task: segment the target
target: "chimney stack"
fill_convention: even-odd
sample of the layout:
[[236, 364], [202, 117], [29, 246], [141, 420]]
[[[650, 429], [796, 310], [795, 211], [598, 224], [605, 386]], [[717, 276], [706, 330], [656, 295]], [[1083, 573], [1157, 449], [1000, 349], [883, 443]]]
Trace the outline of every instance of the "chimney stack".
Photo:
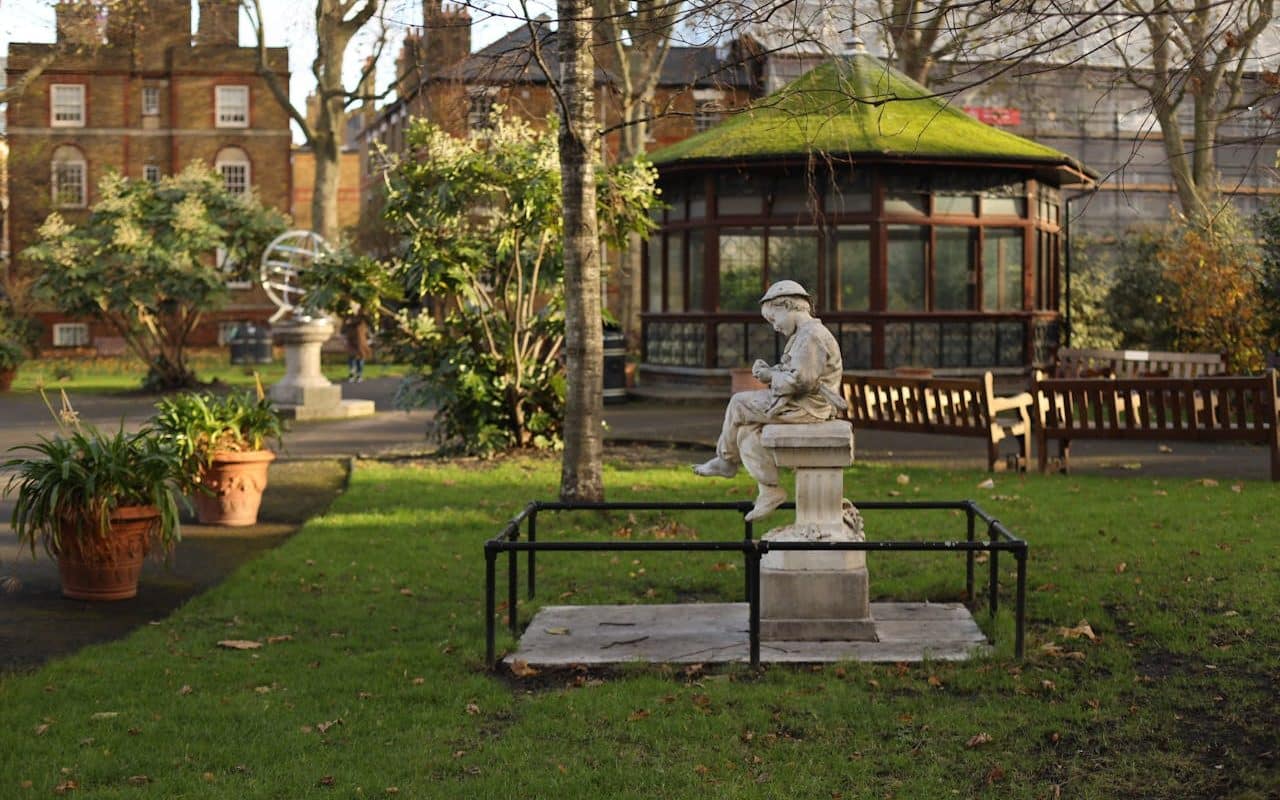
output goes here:
[[199, 16], [196, 39], [198, 46], [218, 46], [235, 47], [239, 46], [239, 0], [198, 0]]

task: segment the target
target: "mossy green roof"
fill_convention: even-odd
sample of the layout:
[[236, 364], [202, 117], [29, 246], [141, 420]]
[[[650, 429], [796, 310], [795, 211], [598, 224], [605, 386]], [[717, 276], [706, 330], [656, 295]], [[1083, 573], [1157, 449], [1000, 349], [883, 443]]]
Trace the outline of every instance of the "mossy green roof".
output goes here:
[[695, 160], [751, 159], [805, 155], [814, 153], [1051, 163], [1067, 165], [1083, 173], [1085, 168], [1067, 154], [1004, 130], [980, 122], [872, 56], [864, 53], [830, 61], [711, 129], [650, 154], [650, 160], [659, 165]]

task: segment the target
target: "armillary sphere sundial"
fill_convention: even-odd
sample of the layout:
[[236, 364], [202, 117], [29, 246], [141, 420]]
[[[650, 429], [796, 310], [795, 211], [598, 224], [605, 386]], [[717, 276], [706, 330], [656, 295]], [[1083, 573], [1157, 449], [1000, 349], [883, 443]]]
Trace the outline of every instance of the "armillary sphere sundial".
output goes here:
[[273, 324], [287, 315], [297, 314], [306, 293], [302, 283], [302, 274], [313, 267], [316, 260], [332, 251], [329, 244], [322, 236], [312, 231], [299, 229], [287, 231], [274, 239], [266, 248], [261, 259], [260, 282], [269, 299], [278, 307], [270, 319]]
[[260, 282], [264, 291], [278, 309], [271, 318], [274, 342], [284, 347], [286, 372], [283, 378], [269, 389], [271, 398], [285, 415], [298, 420], [360, 416], [373, 414], [375, 410], [373, 400], [342, 399], [341, 389], [326, 378], [321, 369], [321, 349], [334, 333], [334, 325], [327, 315], [320, 313], [313, 316], [305, 310], [302, 304], [306, 291], [301, 278], [319, 258], [330, 252], [330, 246], [321, 235], [308, 230], [291, 230], [280, 235], [268, 245], [261, 260]]

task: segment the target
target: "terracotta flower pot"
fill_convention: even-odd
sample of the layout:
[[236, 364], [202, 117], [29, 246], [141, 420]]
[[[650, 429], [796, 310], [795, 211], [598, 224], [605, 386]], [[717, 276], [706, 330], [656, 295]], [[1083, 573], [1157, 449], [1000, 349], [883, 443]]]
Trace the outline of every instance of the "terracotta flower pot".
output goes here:
[[136, 596], [143, 561], [149, 550], [153, 533], [160, 520], [160, 511], [152, 506], [125, 506], [116, 509], [110, 516], [110, 531], [106, 536], [80, 535], [75, 532], [76, 522], [68, 520], [63, 523], [57, 558], [64, 596], [75, 599], [100, 601], [128, 599]]
[[212, 492], [196, 491], [193, 498], [199, 523], [229, 526], [248, 526], [256, 523], [263, 493], [267, 485], [269, 463], [275, 459], [275, 453], [269, 450], [246, 452], [217, 452], [202, 478], [202, 485]]
[[6, 392], [10, 390], [17, 371], [16, 369], [0, 369], [0, 392]]

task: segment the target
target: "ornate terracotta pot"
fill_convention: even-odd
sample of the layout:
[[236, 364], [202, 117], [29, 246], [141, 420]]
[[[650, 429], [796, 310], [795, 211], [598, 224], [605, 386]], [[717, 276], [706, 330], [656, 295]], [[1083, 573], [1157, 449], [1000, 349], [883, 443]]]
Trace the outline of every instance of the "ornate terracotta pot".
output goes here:
[[57, 558], [64, 596], [75, 599], [100, 601], [128, 599], [136, 596], [142, 566], [160, 517], [160, 511], [152, 506], [124, 506], [116, 509], [109, 518], [110, 530], [104, 535], [82, 535], [76, 532], [76, 521], [68, 520], [63, 522]]
[[213, 493], [196, 491], [193, 497], [199, 523], [229, 526], [248, 526], [256, 523], [263, 492], [267, 485], [269, 463], [275, 459], [274, 451], [266, 450], [246, 452], [216, 452], [200, 483]]

